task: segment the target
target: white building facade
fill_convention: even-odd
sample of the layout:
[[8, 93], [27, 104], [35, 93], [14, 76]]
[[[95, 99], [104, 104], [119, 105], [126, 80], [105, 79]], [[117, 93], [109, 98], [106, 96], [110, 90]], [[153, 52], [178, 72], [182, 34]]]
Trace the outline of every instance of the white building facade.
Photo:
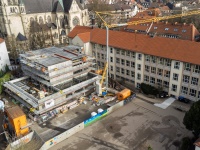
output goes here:
[[[179, 40], [160, 38], [153, 38], [143, 35], [137, 35], [139, 40], [140, 38], [140, 43], [136, 42], [130, 38], [134, 35], [115, 31], [110, 31], [109, 34], [110, 37], [109, 42], [109, 76], [116, 80], [120, 80], [137, 88], [140, 88], [140, 83], [146, 83], [156, 87], [160, 88], [169, 93], [169, 95], [177, 97], [182, 96], [189, 99], [193, 101], [197, 101], [200, 97], [200, 66], [198, 48], [199, 50], [200, 43], [196, 42], [188, 41]], [[106, 61], [106, 48], [105, 31], [96, 31], [92, 33], [94, 37], [91, 41], [92, 47], [92, 54], [96, 57], [98, 68], [103, 68]], [[174, 47], [172, 48], [165, 48], [161, 43], [161, 42], [166, 45], [172, 42]], [[152, 48], [156, 43], [162, 45]], [[99, 35], [95, 37], [94, 33], [95, 32]], [[100, 38], [101, 36], [105, 36], [104, 38]], [[142, 41], [143, 38], [147, 40]], [[129, 39], [126, 37], [130, 37]], [[154, 40], [156, 41], [154, 44]], [[174, 46], [181, 46], [177, 47]]]
[[5, 70], [5, 66], [8, 65], [9, 67], [10, 63], [9, 58], [8, 56], [8, 53], [5, 42], [4, 40], [0, 38], [0, 70]]

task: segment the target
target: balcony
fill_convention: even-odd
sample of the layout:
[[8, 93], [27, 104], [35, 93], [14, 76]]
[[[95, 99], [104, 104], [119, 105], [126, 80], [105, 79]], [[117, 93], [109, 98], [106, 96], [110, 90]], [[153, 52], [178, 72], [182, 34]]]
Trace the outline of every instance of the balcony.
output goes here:
[[198, 78], [199, 77], [199, 73], [196, 73], [192, 72], [192, 77], [194, 77]]

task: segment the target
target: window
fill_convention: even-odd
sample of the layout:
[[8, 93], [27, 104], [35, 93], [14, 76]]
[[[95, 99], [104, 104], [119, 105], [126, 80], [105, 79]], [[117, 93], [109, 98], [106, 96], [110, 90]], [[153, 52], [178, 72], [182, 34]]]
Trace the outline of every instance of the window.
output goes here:
[[155, 78], [154, 77], [150, 77], [150, 82], [151, 84], [155, 84]]
[[168, 77], [169, 79], [170, 75], [170, 71], [168, 71], [164, 70], [164, 77]]
[[135, 68], [135, 62], [131, 62], [131, 67], [134, 68]]
[[140, 89], [140, 83], [137, 83], [137, 88]]
[[181, 93], [186, 94], [188, 93], [188, 88], [183, 86], [182, 85], [181, 92]]
[[149, 62], [150, 60], [150, 56], [148, 55], [145, 56], [145, 61]]
[[125, 55], [125, 51], [123, 49], [121, 52], [121, 55]]
[[144, 75], [146, 76], [144, 76], [144, 81], [149, 82], [149, 76]]
[[154, 29], [156, 30], [157, 28], [155, 25]]
[[97, 53], [97, 56], [100, 60], [100, 53]]
[[124, 68], [121, 68], [121, 73], [124, 74]]
[[169, 82], [165, 81], [164, 80], [163, 85], [164, 87], [168, 88], [169, 86]]
[[137, 69], [140, 70], [141, 70], [141, 64], [137, 64]]
[[140, 80], [141, 80], [141, 74], [138, 73], [137, 75], [137, 79]]
[[121, 59], [121, 64], [124, 65], [125, 64], [125, 60], [123, 59]]
[[43, 19], [40, 15], [39, 20], [39, 24], [43, 24], [44, 22], [43, 23]]
[[120, 54], [120, 50], [118, 48], [116, 51], [116, 54]]
[[162, 80], [158, 79], [157, 80], [157, 85], [161, 86], [162, 84]]
[[169, 29], [170, 28], [165, 28], [165, 31], [168, 31]]
[[199, 65], [195, 65], [193, 69], [193, 72], [196, 73], [200, 73], [200, 66]]
[[130, 71], [128, 70], [126, 70], [126, 75], [130, 76], [128, 75], [130, 75]]
[[151, 61], [152, 63], [156, 63], [156, 57], [155, 56], [151, 56]]
[[191, 71], [191, 64], [187, 63], [185, 63], [184, 68], [184, 70], [189, 71]]
[[177, 91], [177, 85], [172, 84], [172, 89], [171, 90], [175, 92]]
[[158, 75], [162, 76], [163, 74], [163, 70], [162, 69], [158, 69], [157, 72]]
[[126, 66], [130, 66], [130, 61], [126, 60]]
[[118, 63], [120, 63], [120, 59], [118, 58], [116, 58], [116, 63], [120, 64]]
[[120, 68], [118, 67], [116, 67], [116, 72], [120, 73]]
[[183, 77], [183, 82], [185, 83], [189, 83], [190, 77], [185, 75]]
[[200, 90], [198, 93], [198, 98], [200, 98]]
[[156, 73], [156, 68], [155, 67], [151, 67], [151, 73]]
[[187, 31], [184, 29], [181, 31], [185, 33]]
[[142, 58], [142, 54], [138, 54], [138, 60], [141, 60]]
[[110, 48], [110, 53], [113, 53], [113, 48]]
[[104, 54], [101, 54], [102, 59], [104, 59]]
[[131, 57], [135, 58], [135, 53], [133, 51], [131, 54]]
[[171, 60], [170, 59], [166, 59], [165, 62], [165, 66], [171, 66]]
[[113, 62], [113, 57], [110, 57], [110, 62]]
[[125, 55], [130, 57], [130, 51], [127, 51], [126, 53], [127, 54]]
[[135, 77], [135, 72], [131, 71], [131, 77], [135, 78], [133, 77]]
[[177, 60], [174, 64], [174, 69], [179, 69], [180, 67], [180, 62], [177, 62]]
[[191, 84], [196, 85], [198, 85], [198, 78], [192, 77], [191, 82]]
[[112, 72], [113, 70], [113, 66], [110, 66], [111, 70]]
[[175, 27], [174, 31], [178, 31], [177, 27], [176, 29]]
[[101, 62], [102, 69], [104, 66], [104, 62]]
[[178, 81], [178, 74], [174, 73], [173, 74], [173, 80]]
[[189, 95], [193, 97], [196, 97], [196, 90], [192, 89], [190, 89]]
[[148, 72], [149, 72], [150, 68], [149, 66], [145, 65], [145, 71]]
[[164, 59], [163, 58], [159, 58], [159, 64], [163, 65], [164, 63]]

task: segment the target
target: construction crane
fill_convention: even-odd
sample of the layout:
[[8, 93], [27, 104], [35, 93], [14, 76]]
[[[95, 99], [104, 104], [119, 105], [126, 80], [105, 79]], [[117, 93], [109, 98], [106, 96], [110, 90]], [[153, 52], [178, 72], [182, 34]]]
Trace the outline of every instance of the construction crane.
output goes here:
[[105, 78], [107, 69], [108, 67], [108, 63], [106, 61], [106, 64], [104, 68], [104, 69], [100, 83], [101, 87], [103, 84], [103, 82]]
[[[195, 10], [197, 11], [192, 11], [185, 13], [178, 14], [169, 16], [157, 17], [155, 17], [147, 19], [135, 21], [133, 21], [121, 24], [107, 24], [107, 22], [102, 18], [100, 14], [109, 14], [109, 12], [96, 12], [97, 16], [101, 19], [106, 27], [111, 28], [122, 26], [132, 25], [143, 24], [141, 23], [157, 22], [163, 20], [172, 19], [176, 18], [189, 16], [194, 15], [200, 14], [200, 10]], [[113, 15], [112, 13], [111, 15]]]

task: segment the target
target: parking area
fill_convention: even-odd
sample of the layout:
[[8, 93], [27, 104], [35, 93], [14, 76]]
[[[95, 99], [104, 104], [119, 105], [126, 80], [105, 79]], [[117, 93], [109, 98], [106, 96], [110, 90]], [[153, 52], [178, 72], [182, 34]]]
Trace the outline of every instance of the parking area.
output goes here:
[[180, 146], [180, 142], [183, 137], [192, 135], [190, 131], [186, 130], [182, 122], [185, 113], [174, 108], [175, 105], [179, 105], [189, 110], [190, 105], [186, 104], [176, 101], [169, 106], [165, 109], [160, 108], [153, 105], [155, 103], [161, 102], [162, 104], [163, 99], [147, 99], [143, 98], [136, 98], [130, 103], [114, 112], [108, 116], [90, 126], [62, 142], [54, 146], [51, 150], [77, 150], [81, 149], [90, 150], [96, 149], [103, 150], [146, 150], [149, 145], [156, 150], [176, 150]]

